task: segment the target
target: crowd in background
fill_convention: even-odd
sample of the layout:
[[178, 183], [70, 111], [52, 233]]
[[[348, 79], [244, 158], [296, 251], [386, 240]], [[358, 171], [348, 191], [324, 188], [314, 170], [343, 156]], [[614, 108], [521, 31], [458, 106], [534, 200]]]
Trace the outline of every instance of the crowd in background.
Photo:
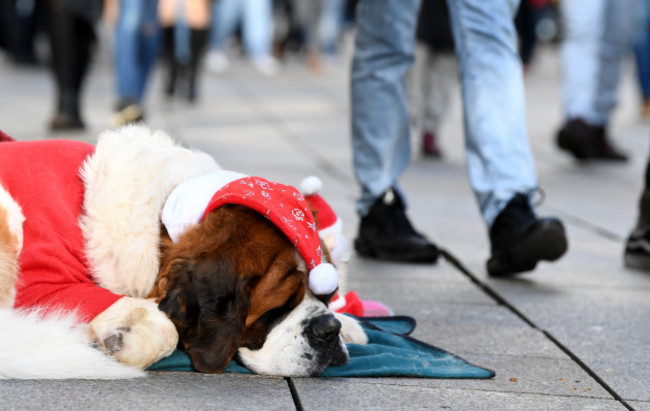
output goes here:
[[92, 54], [97, 42], [99, 26], [111, 28], [116, 100], [112, 123], [117, 126], [143, 120], [145, 115], [143, 104], [152, 70], [159, 62], [164, 68], [164, 90], [167, 97], [179, 96], [192, 102], [197, 99], [199, 74], [203, 66], [211, 73], [220, 74], [228, 70], [232, 59], [245, 57], [260, 74], [273, 77], [281, 72], [283, 61], [291, 55], [300, 56], [314, 73], [323, 73], [328, 65], [336, 59], [341, 33], [351, 22], [356, 1], [351, 0], [34, 0], [8, 0], [0, 2], [0, 58], [18, 65], [46, 65], [51, 68], [57, 89], [55, 112], [49, 124], [52, 130], [84, 129], [80, 102], [84, 81], [92, 60]]
[[[329, 65], [337, 61], [342, 34], [354, 27], [354, 10], [359, 0], [11, 0], [0, 3], [0, 56], [18, 65], [48, 64], [52, 67], [58, 91], [55, 114], [49, 124], [53, 130], [79, 129], [84, 127], [80, 111], [80, 93], [90, 60], [98, 24], [102, 21], [114, 30], [114, 66], [116, 78], [116, 102], [113, 124], [119, 125], [144, 119], [143, 102], [151, 71], [158, 61], [165, 66], [164, 92], [167, 96], [180, 95], [192, 102], [197, 99], [197, 78], [202, 67], [211, 73], [222, 74], [230, 68], [232, 59], [245, 56], [262, 75], [275, 76], [281, 72], [283, 61], [290, 56], [299, 56], [313, 73], [326, 73]], [[421, 139], [421, 153], [435, 158], [441, 156], [437, 135], [457, 79], [457, 69], [446, 0], [424, 0], [416, 33], [418, 44], [415, 64], [409, 79], [414, 124]], [[561, 35], [557, 3], [550, 0], [523, 0], [515, 19], [520, 38], [520, 54], [525, 70], [532, 64], [536, 41], [558, 41]], [[640, 0], [637, 16], [637, 36], [634, 44], [644, 115], [650, 116], [650, 47], [647, 6], [647, 0]], [[36, 47], [46, 37], [49, 48]]]
[[[0, 56], [17, 65], [47, 65], [52, 72], [56, 91], [54, 113], [49, 123], [50, 130], [76, 130], [85, 128], [81, 102], [84, 83], [91, 65], [100, 23], [111, 29], [115, 96], [112, 124], [116, 126], [145, 120], [144, 102], [154, 67], [162, 65], [164, 95], [195, 102], [200, 94], [200, 71], [221, 74], [230, 69], [233, 59], [246, 59], [262, 76], [277, 76], [287, 60], [297, 55], [314, 74], [322, 74], [339, 56], [341, 40], [346, 32], [355, 33], [355, 53], [351, 66], [352, 138], [358, 156], [366, 152], [364, 144], [377, 150], [383, 138], [386, 164], [408, 163], [410, 146], [395, 154], [393, 139], [404, 140], [412, 127], [421, 154], [435, 158], [442, 156], [439, 132], [457, 83], [461, 86], [468, 147], [479, 163], [493, 161], [481, 150], [504, 149], [519, 144], [521, 164], [530, 172], [525, 192], [506, 191], [511, 197], [506, 207], [502, 198], [489, 208], [490, 194], [480, 204], [490, 227], [504, 214], [521, 209], [541, 230], [553, 225], [564, 244], [553, 257], [540, 257], [529, 263], [491, 269], [495, 275], [509, 275], [534, 268], [539, 259], [556, 260], [567, 248], [560, 220], [536, 218], [526, 195], [537, 188], [525, 127], [522, 77], [534, 66], [535, 46], [541, 40], [559, 45], [564, 121], [556, 135], [557, 147], [579, 160], [627, 162], [627, 155], [615, 147], [608, 134], [608, 121], [616, 104], [621, 62], [626, 54], [634, 55], [637, 68], [641, 116], [650, 117], [650, 0], [514, 0], [484, 5], [474, 1], [418, 0], [365, 3], [358, 0], [3, 0], [0, 4]], [[410, 227], [398, 189], [394, 193], [391, 181], [367, 199], [360, 212], [374, 231], [386, 218], [367, 219], [369, 206], [399, 213], [406, 243], [380, 258], [404, 260], [404, 248], [430, 252], [424, 260], [435, 261], [439, 251]], [[485, 91], [492, 100], [498, 93], [519, 115], [497, 107], [496, 114], [512, 121], [513, 128], [493, 137], [500, 124], [485, 128], [485, 118], [495, 119], [495, 113], [484, 111], [491, 105], [478, 102]], [[642, 217], [636, 237], [650, 248], [650, 225]], [[491, 241], [505, 243], [504, 250], [512, 248], [509, 239], [526, 235], [508, 229], [501, 242], [491, 231]], [[371, 241], [356, 248], [375, 258], [385, 250]], [[386, 100], [381, 119], [373, 109], [381, 97]], [[395, 136], [375, 135], [375, 129], [389, 130], [395, 128]], [[400, 115], [383, 128], [376, 125], [404, 112], [409, 120]], [[402, 89], [405, 71], [409, 70], [407, 94]], [[368, 166], [366, 160], [356, 157], [358, 169]], [[40, 38], [48, 45], [46, 54], [38, 48]], [[390, 91], [372, 97], [377, 86]], [[402, 39], [386, 37], [391, 30]], [[397, 180], [402, 170], [394, 170], [393, 180]], [[369, 172], [368, 184], [378, 182]], [[646, 263], [650, 269], [650, 253], [645, 252]], [[382, 237], [370, 230], [367, 238]], [[645, 184], [650, 187], [650, 170]], [[490, 171], [491, 163], [480, 168]], [[411, 54], [417, 63], [411, 67]], [[512, 163], [503, 167], [511, 172]]]

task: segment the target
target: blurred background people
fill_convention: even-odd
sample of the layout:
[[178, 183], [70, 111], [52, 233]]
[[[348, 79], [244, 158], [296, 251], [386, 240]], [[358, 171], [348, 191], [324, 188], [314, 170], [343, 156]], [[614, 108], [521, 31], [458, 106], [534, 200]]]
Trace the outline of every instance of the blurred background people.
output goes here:
[[333, 63], [336, 57], [339, 39], [343, 23], [345, 2], [341, 0], [293, 0], [299, 26], [302, 28], [304, 46], [306, 53], [306, 64], [315, 73], [322, 73], [327, 66]]
[[117, 95], [118, 99], [112, 119], [113, 125], [119, 126], [144, 120], [143, 102], [149, 78], [159, 53], [159, 30], [157, 14], [157, 6], [158, 0], [107, 0], [107, 4], [117, 8], [110, 13], [115, 13], [116, 17], [114, 36], [114, 66]]
[[[13, 39], [13, 45], [11, 52], [14, 63], [21, 65], [36, 65], [40, 63], [36, 48], [36, 40], [37, 36], [44, 28], [44, 21], [45, 17], [44, 6], [44, 1], [40, 0], [15, 0], [14, 21], [10, 27], [12, 31]], [[11, 4], [11, 1], [6, 2]]]
[[218, 0], [213, 4], [212, 21], [212, 29], [210, 37], [210, 45], [206, 63], [209, 70], [215, 73], [222, 73], [228, 70], [230, 66], [230, 58], [228, 54], [229, 41], [238, 28], [241, 28], [241, 39], [245, 54], [257, 71], [268, 76], [274, 76], [278, 74], [281, 67], [277, 59], [273, 57], [271, 52], [273, 28], [272, 0]]
[[608, 125], [612, 112], [616, 105], [622, 58], [630, 48], [634, 24], [633, 14], [636, 10], [636, 0], [572, 0], [560, 2], [560, 9], [563, 22], [564, 36], [561, 49], [562, 73], [562, 93], [565, 122], [557, 134], [557, 144], [561, 150], [566, 151], [579, 160], [591, 160], [625, 162], [628, 156], [612, 144], [608, 135]]
[[624, 251], [624, 263], [626, 267], [646, 271], [650, 271], [650, 157], [649, 155], [646, 165], [643, 188], [638, 203], [638, 212], [636, 224], [627, 239]]
[[0, 1], [0, 61], [4, 58], [8, 58], [11, 50], [13, 34], [12, 36], [14, 17], [14, 1]]
[[650, 119], [650, 0], [638, 0], [636, 16], [637, 21], [634, 45], [634, 50], [641, 101], [641, 105], [640, 114], [642, 118]]
[[442, 154], [439, 145], [440, 130], [443, 122], [448, 113], [450, 104], [451, 94], [458, 82], [458, 69], [454, 51], [454, 43], [446, 0], [423, 0], [420, 8], [416, 32], [415, 60], [408, 77], [409, 87], [409, 98], [412, 123], [418, 144], [419, 153], [426, 157], [435, 158], [440, 158]]
[[207, 47], [211, 17], [211, 4], [209, 0], [160, 0], [159, 17], [163, 33], [163, 62], [165, 66], [164, 89], [165, 94], [170, 97], [176, 94], [183, 95], [190, 102], [194, 102], [198, 96], [197, 84], [202, 61]]
[[102, 15], [103, 0], [42, 0], [46, 3], [47, 25], [47, 32], [51, 48], [51, 68], [54, 76], [56, 92], [56, 100], [55, 113], [49, 124], [50, 130], [82, 130], [85, 126], [80, 112], [81, 106], [81, 93], [90, 65], [92, 49], [96, 39], [94, 27], [97, 21]]
[[551, 0], [521, 0], [519, 8], [515, 18], [515, 23], [519, 36], [519, 46], [520, 55], [525, 72], [527, 72], [533, 59], [534, 51], [537, 44], [538, 36], [538, 25], [542, 16], [543, 11], [549, 6]]

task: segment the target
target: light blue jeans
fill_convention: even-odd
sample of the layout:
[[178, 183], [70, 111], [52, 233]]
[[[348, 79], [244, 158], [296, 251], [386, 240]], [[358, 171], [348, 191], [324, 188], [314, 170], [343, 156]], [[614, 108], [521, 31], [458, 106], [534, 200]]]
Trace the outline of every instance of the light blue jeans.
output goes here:
[[157, 0], [120, 0], [118, 21], [115, 29], [114, 60], [118, 95], [120, 99], [129, 98], [137, 102], [142, 101], [149, 76], [151, 72], [159, 52], [159, 27], [157, 21]]
[[[522, 70], [517, 47], [517, 37], [513, 21], [519, 0], [486, 1], [482, 0], [448, 0], [461, 76], [464, 114], [466, 156], [470, 182], [488, 228], [515, 193], [525, 193], [537, 188], [537, 177], [527, 135]], [[357, 31], [351, 78], [353, 160], [357, 179], [361, 187], [361, 194], [357, 204], [358, 213], [365, 215], [375, 200], [391, 187], [399, 189], [397, 181], [410, 160], [409, 113], [405, 77], [413, 60], [415, 29], [419, 0], [361, 0], [357, 16]]]
[[639, 0], [637, 6], [635, 31], [634, 40], [634, 48], [637, 73], [642, 99], [646, 101], [650, 100], [650, 0]]
[[637, 0], [567, 0], [560, 2], [565, 35], [561, 49], [562, 69], [562, 89], [564, 110], [566, 119], [583, 118], [588, 124], [601, 126], [607, 124], [610, 114], [617, 103], [617, 89], [619, 85], [622, 56], [630, 49], [635, 27], [634, 13], [637, 9]]
[[253, 59], [270, 56], [273, 21], [271, 0], [219, 0], [214, 3], [212, 9], [213, 14], [210, 41], [210, 48], [223, 51], [227, 41], [233, 33], [238, 23], [242, 23], [242, 39], [247, 56]]

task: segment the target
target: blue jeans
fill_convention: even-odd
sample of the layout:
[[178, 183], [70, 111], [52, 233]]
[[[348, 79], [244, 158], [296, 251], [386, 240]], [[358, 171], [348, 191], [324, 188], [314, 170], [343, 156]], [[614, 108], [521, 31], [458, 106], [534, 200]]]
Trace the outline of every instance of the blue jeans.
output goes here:
[[634, 45], [635, 59], [640, 89], [642, 98], [646, 101], [650, 100], [650, 0], [639, 0], [637, 7], [637, 19]]
[[607, 124], [610, 114], [617, 103], [617, 91], [623, 54], [630, 49], [634, 28], [634, 19], [633, 14], [636, 10], [636, 0], [572, 0], [561, 2], [561, 14], [564, 20], [565, 36], [561, 50], [562, 66], [562, 89], [565, 118], [583, 118], [588, 124], [601, 126]]
[[114, 61], [117, 80], [117, 91], [120, 99], [128, 98], [140, 103], [144, 96], [147, 82], [157, 57], [159, 49], [159, 27], [157, 21], [157, 0], [120, 0], [118, 21], [115, 30], [115, 52]]
[[211, 49], [224, 50], [226, 43], [235, 30], [237, 23], [242, 22], [242, 40], [246, 54], [253, 59], [269, 56], [272, 38], [272, 8], [271, 0], [219, 0], [212, 6], [212, 24], [210, 45]]
[[[522, 69], [518, 54], [516, 33], [513, 20], [519, 1], [448, 0], [462, 83], [467, 164], [470, 182], [484, 220], [489, 227], [515, 193], [525, 193], [537, 188], [537, 179], [526, 131], [525, 108]], [[355, 173], [362, 190], [356, 208], [361, 215], [365, 215], [375, 200], [391, 187], [399, 189], [397, 181], [410, 160], [409, 115], [405, 76], [413, 60], [415, 29], [419, 0], [362, 0], [358, 9], [356, 42], [352, 70], [352, 139]]]

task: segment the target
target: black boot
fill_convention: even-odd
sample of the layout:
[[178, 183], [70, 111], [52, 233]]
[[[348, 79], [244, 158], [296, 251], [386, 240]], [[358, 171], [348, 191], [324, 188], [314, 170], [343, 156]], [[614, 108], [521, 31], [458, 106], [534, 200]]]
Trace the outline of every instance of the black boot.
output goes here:
[[190, 45], [191, 49], [191, 54], [189, 63], [188, 80], [188, 100], [193, 103], [197, 97], [197, 79], [199, 72], [201, 63], [206, 49], [208, 37], [208, 30], [204, 29], [199, 30], [197, 29], [191, 29]]
[[82, 130], [86, 127], [80, 117], [79, 110], [79, 98], [77, 90], [67, 91], [69, 90], [63, 90], [58, 97], [57, 112], [51, 120], [49, 126], [50, 130], [55, 131], [67, 131]]
[[568, 245], [563, 225], [558, 219], [552, 217], [546, 218], [537, 218], [532, 210], [527, 196], [518, 192], [497, 217], [490, 230], [491, 256], [487, 263], [487, 270], [490, 276], [504, 277], [527, 271], [533, 270], [540, 260], [552, 261], [556, 260], [566, 252]]
[[362, 256], [387, 260], [410, 262], [425, 262], [432, 263], [436, 262], [440, 252], [436, 246], [414, 230], [405, 213], [404, 202], [390, 188], [384, 195], [375, 202], [366, 216], [362, 217], [357, 238], [354, 243], [356, 251]]
[[577, 160], [600, 160], [624, 162], [628, 159], [627, 155], [614, 147], [609, 141], [605, 127], [589, 125], [581, 119], [577, 118], [566, 122], [559, 131], [557, 137], [557, 144], [560, 149], [570, 152]]
[[638, 204], [639, 210], [639, 214], [635, 228], [630, 234], [627, 239], [624, 254], [624, 262], [626, 267], [638, 269], [646, 271], [650, 271], [650, 157], [646, 165], [644, 187]]
[[168, 98], [174, 95], [176, 87], [176, 83], [178, 75], [178, 66], [175, 59], [175, 47], [174, 26], [170, 27], [166, 27], [162, 29], [162, 48], [161, 55], [163, 63], [166, 67], [166, 74], [164, 80], [164, 93]]

